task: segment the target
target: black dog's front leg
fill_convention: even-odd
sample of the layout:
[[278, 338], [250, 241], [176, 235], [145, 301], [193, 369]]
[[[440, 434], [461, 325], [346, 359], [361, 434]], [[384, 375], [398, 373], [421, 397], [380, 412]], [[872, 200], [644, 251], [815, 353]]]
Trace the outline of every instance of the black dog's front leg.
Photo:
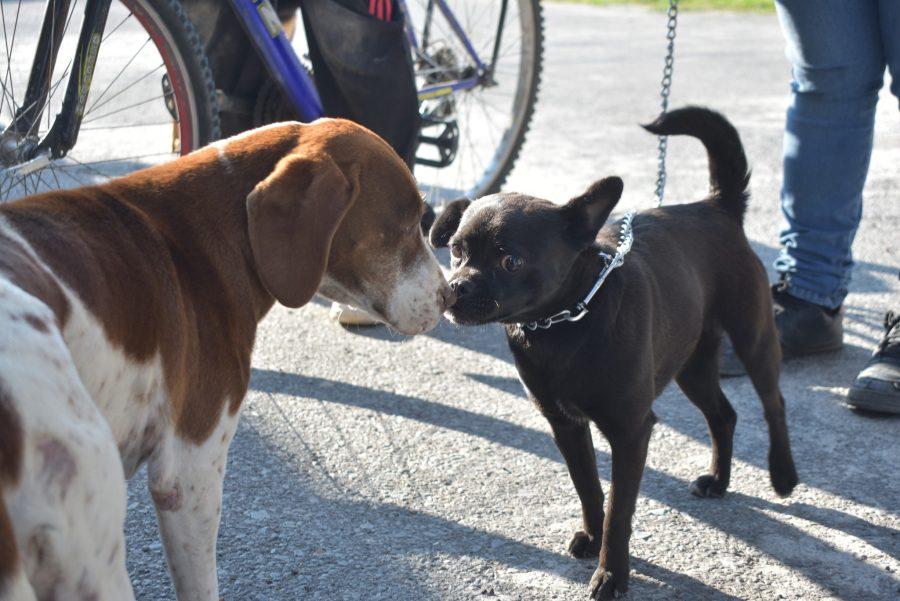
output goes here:
[[581, 502], [583, 521], [583, 530], [576, 532], [569, 543], [568, 552], [579, 558], [596, 557], [600, 550], [602, 537], [604, 516], [603, 507], [603, 494], [597, 471], [595, 453], [592, 441], [589, 422], [577, 422], [563, 416], [545, 414], [552, 429], [555, 442], [564, 457], [568, 470]]
[[651, 431], [656, 419], [651, 411], [636, 427], [607, 436], [610, 443], [612, 455], [612, 471], [609, 508], [604, 525], [599, 565], [591, 580], [591, 598], [603, 600], [614, 599], [616, 592], [625, 593], [628, 587], [629, 573], [629, 543], [632, 530], [631, 523], [647, 453]]

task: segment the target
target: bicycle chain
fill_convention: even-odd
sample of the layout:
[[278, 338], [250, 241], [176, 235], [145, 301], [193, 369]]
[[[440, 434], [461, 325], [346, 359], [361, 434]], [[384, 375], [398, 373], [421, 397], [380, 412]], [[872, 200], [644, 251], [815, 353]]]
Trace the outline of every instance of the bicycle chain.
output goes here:
[[[668, 109], [668, 101], [670, 93], [674, 68], [674, 45], [676, 34], [678, 10], [678, 0], [669, 0], [669, 7], [667, 11], [667, 53], [665, 59], [660, 95], [661, 99], [661, 114], [665, 114]], [[667, 136], [661, 135], [658, 142], [658, 174], [655, 194], [657, 206], [662, 206], [667, 176], [666, 170]]]

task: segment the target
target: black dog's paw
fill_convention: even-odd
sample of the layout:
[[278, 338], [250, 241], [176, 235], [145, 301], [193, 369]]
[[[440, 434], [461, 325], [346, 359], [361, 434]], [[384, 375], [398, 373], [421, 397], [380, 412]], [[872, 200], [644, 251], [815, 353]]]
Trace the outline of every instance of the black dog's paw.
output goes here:
[[720, 481], [714, 475], [706, 474], [696, 479], [690, 486], [690, 491], [693, 495], [704, 498], [721, 498], [725, 493], [729, 483]]
[[616, 598], [627, 591], [627, 580], [619, 584], [611, 572], [607, 571], [602, 568], [598, 568], [592, 577], [590, 586], [591, 592], [590, 596], [591, 600], [606, 601]]
[[575, 557], [581, 559], [593, 557], [598, 557], [601, 544], [601, 537], [592, 537], [583, 531], [576, 531], [568, 544], [568, 552]]

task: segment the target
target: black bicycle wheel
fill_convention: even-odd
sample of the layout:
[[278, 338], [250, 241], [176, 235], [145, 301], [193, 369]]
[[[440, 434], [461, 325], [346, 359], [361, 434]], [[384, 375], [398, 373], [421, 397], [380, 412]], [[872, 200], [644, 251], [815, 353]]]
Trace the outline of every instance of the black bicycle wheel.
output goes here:
[[117, 0], [112, 3], [100, 46], [77, 142], [65, 157], [54, 159], [44, 154], [23, 161], [15, 150], [20, 144], [37, 144], [49, 130], [60, 109], [72, 66], [75, 45], [81, 25], [84, 2], [72, 0], [66, 18], [53, 26], [64, 28], [42, 117], [25, 136], [9, 127], [18, 117], [35, 54], [45, 7], [51, 7], [56, 0], [45, 3], [7, 0], [0, 2], [0, 24], [3, 30], [4, 63], [0, 61], [0, 131], [0, 202], [43, 191], [96, 183], [186, 154], [220, 137], [214, 82], [198, 36], [177, 0]]

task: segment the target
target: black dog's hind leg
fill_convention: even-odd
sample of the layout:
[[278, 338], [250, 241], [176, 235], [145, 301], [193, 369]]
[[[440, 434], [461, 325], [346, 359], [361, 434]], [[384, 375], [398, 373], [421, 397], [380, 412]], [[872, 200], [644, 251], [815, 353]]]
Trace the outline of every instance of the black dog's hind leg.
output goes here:
[[[609, 507], [605, 517], [599, 565], [590, 582], [591, 598], [603, 600], [613, 599], [617, 593], [624, 593], [628, 590], [629, 574], [629, 543], [632, 530], [631, 524], [646, 458], [651, 431], [656, 419], [652, 412], [648, 412], [637, 425], [624, 430], [608, 433], [604, 430], [610, 443], [612, 454], [612, 471]], [[649, 407], [650, 402], [636, 404]]]
[[711, 439], [711, 457], [709, 473], [702, 475], [691, 483], [690, 492], [701, 497], [721, 497], [729, 485], [731, 466], [733, 437], [737, 417], [735, 412], [720, 387], [718, 363], [718, 350], [721, 334], [711, 332], [704, 335], [693, 354], [676, 378], [677, 383], [690, 401], [700, 409], [706, 419]]
[[785, 405], [778, 381], [779, 377], [781, 352], [771, 309], [764, 305], [765, 313], [757, 323], [762, 324], [752, 329], [739, 322], [732, 324], [729, 330], [736, 353], [743, 362], [754, 387], [763, 405], [765, 417], [768, 425], [770, 438], [769, 461], [770, 478], [774, 489], [781, 496], [788, 496], [799, 481], [792, 456], [786, 422]]
[[604, 515], [603, 506], [604, 498], [597, 471], [595, 451], [593, 445], [589, 422], [578, 422], [561, 415], [549, 415], [545, 414], [550, 424], [555, 442], [565, 460], [568, 470], [581, 502], [582, 507], [583, 529], [573, 535], [568, 548], [569, 553], [578, 558], [595, 557], [599, 554], [601, 544]]

